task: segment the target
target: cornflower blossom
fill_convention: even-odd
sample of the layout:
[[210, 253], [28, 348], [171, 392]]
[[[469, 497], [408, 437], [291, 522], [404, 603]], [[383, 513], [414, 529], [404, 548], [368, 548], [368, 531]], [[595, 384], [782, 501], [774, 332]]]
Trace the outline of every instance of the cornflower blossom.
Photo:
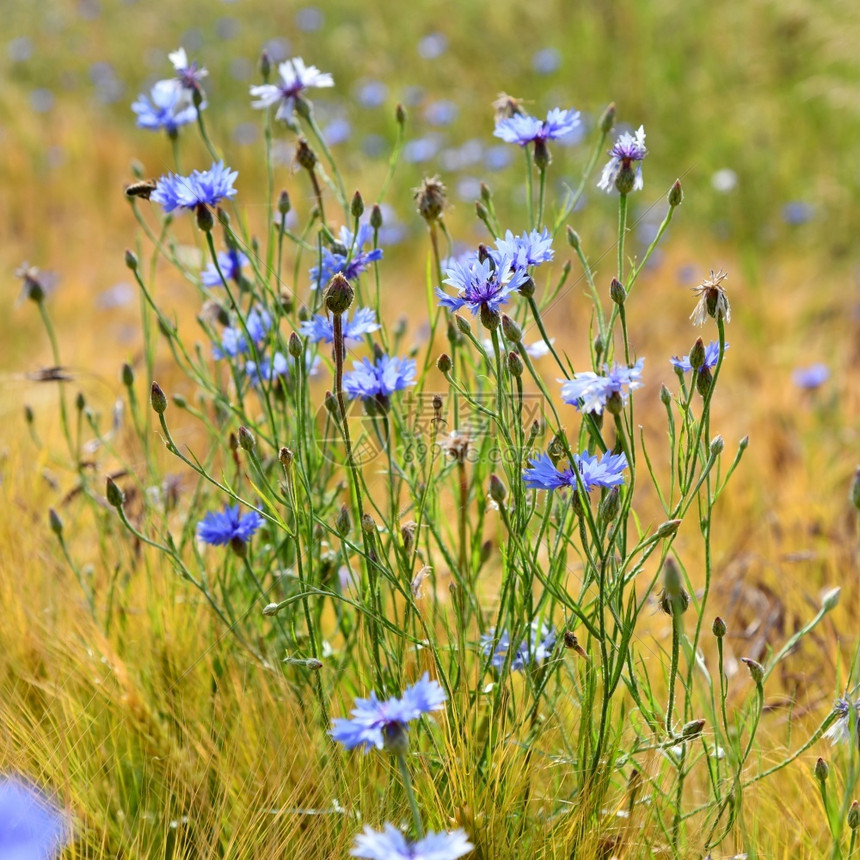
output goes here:
[[[848, 698], [838, 698], [835, 703], [833, 710], [838, 716], [835, 722], [825, 732], [822, 736], [831, 740], [832, 745], [848, 743], [851, 739], [853, 734], [856, 741], [860, 734], [860, 700], [852, 704]], [[850, 724], [852, 711], [854, 716], [854, 725]]]
[[180, 127], [194, 122], [197, 117], [197, 111], [186, 92], [176, 85], [174, 80], [164, 80], [156, 83], [152, 88], [148, 97], [144, 94], [140, 94], [130, 107], [137, 116], [136, 123], [138, 127], [156, 131], [165, 130], [169, 136], [174, 137]]
[[[217, 360], [227, 357], [235, 357], [241, 353], [250, 351], [245, 336], [245, 332], [241, 326], [227, 326], [222, 333], [220, 348], [216, 347], [213, 351], [213, 357]], [[264, 342], [272, 326], [272, 320], [270, 314], [264, 309], [253, 308], [248, 314], [245, 323], [245, 328], [253, 343], [258, 346]]]
[[600, 415], [611, 397], [619, 398], [623, 407], [628, 400], [629, 392], [642, 387], [641, 374], [645, 358], [640, 358], [633, 367], [626, 367], [615, 364], [611, 371], [605, 364], [603, 376], [590, 371], [579, 373], [574, 378], [563, 383], [561, 390], [562, 399], [567, 403], [575, 406], [583, 412], [594, 412]]
[[822, 363], [816, 363], [807, 367], [798, 367], [792, 373], [792, 380], [795, 385], [801, 389], [812, 390], [818, 388], [828, 380], [830, 375], [829, 367]]
[[168, 58], [174, 67], [176, 74], [174, 82], [179, 84], [184, 90], [201, 92], [201, 79], [209, 75], [206, 67], [199, 67], [196, 62], [189, 63], [185, 49], [181, 47], [175, 51], [168, 54]]
[[334, 250], [323, 247], [321, 265], [312, 267], [310, 271], [312, 289], [329, 282], [336, 274], [340, 273], [349, 280], [355, 280], [374, 262], [383, 258], [383, 249], [372, 248], [365, 253], [364, 246], [373, 239], [373, 228], [365, 222], [359, 226], [357, 236], [345, 226], [341, 227], [339, 241]]
[[474, 847], [468, 840], [467, 834], [461, 830], [437, 833], [431, 830], [421, 839], [415, 842], [408, 841], [399, 830], [390, 824], [386, 823], [382, 832], [375, 831], [368, 825], [357, 837], [350, 855], [368, 860], [456, 860], [471, 851]]
[[393, 697], [381, 702], [373, 691], [368, 699], [358, 698], [351, 712], [352, 718], [337, 718], [332, 721], [331, 737], [348, 749], [361, 748], [366, 754], [371, 748], [381, 749], [388, 745], [400, 749], [408, 730], [408, 724], [421, 716], [441, 709], [447, 697], [442, 687], [437, 681], [429, 679], [429, 674], [425, 673], [419, 681], [405, 690], [400, 698]]
[[[250, 266], [250, 259], [238, 249], [230, 248], [226, 251], [219, 252], [217, 256], [218, 264], [226, 280], [236, 282], [238, 285], [241, 281], [243, 267]], [[201, 283], [210, 288], [224, 286], [215, 264], [211, 261], [201, 273]]]
[[206, 514], [203, 519], [198, 522], [196, 529], [196, 535], [199, 540], [210, 545], [220, 546], [237, 543], [245, 544], [263, 523], [263, 519], [255, 510], [240, 516], [240, 509], [238, 504], [231, 506], [226, 506], [223, 512], [213, 511]]
[[71, 836], [69, 825], [63, 814], [38, 791], [16, 777], [1, 777], [0, 782], [0, 856], [14, 860], [47, 860], [58, 855], [62, 847]]
[[[634, 136], [627, 132], [621, 133], [613, 146], [609, 151], [610, 159], [604, 167], [597, 187], [610, 194], [616, 188], [623, 193], [628, 193], [632, 190], [641, 190], [644, 186], [642, 174], [642, 161], [649, 153], [645, 145], [645, 135], [644, 126], [640, 126]], [[635, 163], [635, 175], [632, 168]]]
[[573, 463], [579, 475], [579, 481], [572, 466], [562, 469], [554, 465], [548, 454], [543, 454], [535, 460], [529, 461], [529, 466], [523, 471], [523, 478], [526, 486], [531, 489], [552, 490], [570, 486], [575, 489], [580, 481], [587, 494], [595, 487], [609, 488], [625, 484], [622, 472], [629, 466], [624, 453], [614, 454], [604, 453], [599, 460], [596, 455], [592, 456], [586, 451], [581, 454], [573, 453]]
[[163, 207], [166, 214], [178, 208], [193, 210], [203, 207], [214, 207], [223, 199], [232, 199], [237, 192], [233, 185], [238, 173], [225, 166], [223, 160], [212, 164], [211, 169], [204, 171], [194, 170], [187, 178], [171, 173], [158, 179], [156, 188], [152, 193], [150, 199]]
[[[719, 347], [719, 343], [715, 341], [710, 343], [705, 349], [705, 362], [699, 370], [700, 373], [706, 369], [711, 370], [715, 368], [719, 360], [720, 351]], [[689, 359], [689, 354], [679, 358], [673, 356], [670, 360], [672, 365], [677, 368], [686, 373], [692, 371], [692, 366]], [[725, 350], [729, 349], [729, 344], [725, 343]]]
[[[289, 377], [296, 371], [296, 360], [291, 356], [285, 356], [281, 351], [276, 351], [271, 358], [265, 356], [261, 358], [259, 364], [253, 360], [246, 361], [244, 367], [245, 374], [253, 385], [259, 384], [261, 380], [266, 382]], [[312, 357], [306, 353], [304, 363], [306, 376], [313, 376], [317, 371], [319, 364], [319, 356]]]
[[331, 74], [322, 72], [314, 66], [306, 67], [302, 59], [297, 57], [280, 63], [278, 69], [281, 79], [281, 83], [250, 86], [250, 93], [256, 100], [252, 102], [252, 108], [265, 109], [278, 104], [276, 119], [289, 120], [302, 91], [308, 88], [327, 88], [335, 85]]
[[350, 398], [359, 398], [365, 401], [375, 400], [385, 405], [391, 394], [415, 384], [416, 365], [414, 360], [381, 355], [372, 362], [366, 358], [353, 363], [353, 370], [343, 374], [343, 389]]
[[506, 142], [523, 146], [533, 143], [545, 145], [546, 141], [564, 137], [576, 131], [581, 124], [579, 111], [573, 109], [565, 110], [555, 107], [548, 112], [546, 121], [529, 115], [517, 114], [497, 120], [493, 135]]
[[501, 257], [507, 257], [513, 260], [516, 267], [522, 269], [552, 261], [554, 254], [552, 247], [552, 237], [546, 227], [540, 232], [533, 230], [516, 237], [510, 230], [506, 231], [505, 238], [496, 241], [496, 252]]
[[443, 282], [458, 289], [458, 296], [450, 296], [440, 288], [435, 288], [440, 305], [456, 312], [466, 305], [474, 316], [483, 311], [498, 312], [500, 305], [507, 303], [508, 297], [527, 281], [529, 275], [525, 269], [516, 268], [512, 258], [500, 253], [496, 256], [491, 255], [481, 261], [476, 253], [464, 262], [455, 261], [446, 271], [447, 277]]
[[[351, 321], [345, 313], [343, 317], [343, 335], [344, 339], [360, 340], [363, 336], [377, 330], [381, 327], [376, 321], [375, 311], [370, 308], [357, 308]], [[316, 314], [312, 319], [302, 322], [300, 326], [300, 333], [314, 342], [332, 343], [334, 339], [334, 329], [332, 320], [324, 314]]]
[[724, 319], [727, 324], [731, 319], [731, 308], [725, 290], [722, 286], [722, 282], [728, 275], [721, 270], [715, 272], [711, 270], [710, 277], [700, 285], [693, 288], [693, 292], [700, 297], [690, 317], [694, 324], [701, 327], [709, 316], [719, 320]]
[[509, 632], [504, 629], [494, 648], [495, 628], [483, 634], [480, 641], [481, 651], [486, 656], [492, 655], [491, 664], [497, 671], [501, 671], [510, 652], [510, 667], [512, 671], [522, 671], [530, 664], [538, 664], [546, 660], [551, 654], [556, 642], [556, 635], [554, 630], [546, 624], [542, 624], [536, 619], [531, 625], [526, 637], [516, 647], [512, 648]]

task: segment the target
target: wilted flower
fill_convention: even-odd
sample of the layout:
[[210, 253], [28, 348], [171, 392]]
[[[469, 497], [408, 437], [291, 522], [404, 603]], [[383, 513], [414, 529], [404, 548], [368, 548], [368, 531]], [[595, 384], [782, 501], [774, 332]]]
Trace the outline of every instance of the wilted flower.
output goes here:
[[367, 699], [358, 698], [349, 718], [337, 718], [333, 720], [330, 734], [334, 740], [343, 744], [347, 749], [362, 748], [365, 753], [372, 748], [382, 749], [385, 745], [400, 744], [408, 730], [408, 723], [421, 716], [441, 709], [447, 697], [442, 687], [437, 681], [429, 679], [429, 674], [425, 673], [421, 679], [403, 692], [401, 698], [393, 697], [381, 702], [373, 691]]
[[[623, 472], [628, 466], [625, 453], [614, 454], [606, 453], [599, 459], [586, 452], [581, 454], [573, 453], [573, 460], [586, 493], [597, 487], [609, 488], [624, 484]], [[529, 460], [529, 466], [523, 471], [523, 478], [526, 486], [532, 489], [552, 490], [568, 486], [575, 489], [579, 483], [573, 468], [569, 466], [561, 469], [554, 464], [548, 454], [543, 454], [535, 460]]]
[[566, 110], [555, 108], [548, 112], [546, 121], [526, 114], [519, 113], [498, 120], [493, 134], [506, 142], [524, 146], [533, 142], [544, 142], [564, 137], [576, 131], [580, 125], [580, 112], [573, 109]]
[[[851, 741], [853, 731], [855, 742], [860, 734], [860, 700], [852, 704], [848, 698], [840, 697], [834, 704], [833, 712], [838, 715], [836, 721], [824, 732], [823, 737], [830, 739], [832, 744], [845, 743]], [[851, 721], [852, 711], [854, 721], [853, 728]]]
[[0, 781], [0, 856], [9, 860], [47, 860], [56, 856], [70, 836], [70, 828], [63, 814], [38, 791], [15, 777], [2, 777]]
[[[180, 126], [195, 122], [197, 115], [197, 110], [191, 100], [189, 93], [181, 88], [172, 80], [158, 81], [152, 88], [149, 97], [141, 93], [131, 107], [137, 118], [138, 127], [154, 130], [163, 130], [173, 137]], [[201, 103], [201, 110], [206, 104]]]
[[[376, 321], [375, 311], [370, 308], [358, 308], [355, 312], [353, 319], [349, 321], [347, 313], [343, 315], [343, 335], [344, 339], [360, 340], [363, 336], [377, 330], [381, 327]], [[313, 342], [333, 343], [334, 339], [334, 331], [332, 319], [322, 314], [316, 314], [312, 319], [302, 322], [299, 331]]]
[[367, 358], [353, 363], [353, 370], [344, 374], [343, 381], [344, 390], [350, 398], [359, 398], [366, 401], [375, 400], [384, 406], [392, 393], [415, 384], [416, 366], [414, 360], [382, 355], [376, 358], [373, 363]]
[[437, 833], [430, 831], [421, 839], [415, 842], [408, 842], [400, 831], [390, 824], [386, 823], [383, 832], [374, 831], [370, 826], [366, 826], [363, 832], [356, 837], [355, 845], [351, 852], [351, 856], [373, 860], [456, 860], [471, 851], [474, 847], [468, 840], [467, 834], [461, 830]]
[[[219, 252], [217, 256], [218, 264], [226, 280], [241, 283], [242, 273], [242, 268], [250, 265], [250, 260], [246, 255], [237, 249], [231, 248], [226, 251]], [[223, 283], [214, 262], [210, 262], [205, 269], [201, 271], [201, 283], [208, 287], [221, 287]]]
[[728, 323], [731, 318], [730, 304], [724, 289], [721, 285], [727, 276], [722, 270], [715, 272], [711, 270], [710, 278], [705, 280], [701, 285], [693, 288], [699, 299], [690, 317], [694, 325], [702, 326], [708, 316], [718, 319], [723, 319]]
[[625, 194], [633, 190], [639, 190], [643, 189], [642, 167], [641, 162], [649, 153], [645, 146], [645, 136], [644, 127], [640, 126], [634, 136], [627, 132], [620, 134], [613, 147], [609, 150], [610, 160], [604, 167], [597, 187], [609, 193], [615, 188]]
[[[716, 367], [719, 360], [720, 351], [718, 342], [711, 342], [705, 349], [705, 362], [699, 369], [700, 373], [706, 369], [711, 370]], [[692, 370], [689, 354], [681, 358], [673, 357], [670, 360], [672, 365], [686, 373]], [[725, 343], [725, 350], [729, 349], [729, 344]]]
[[310, 269], [311, 288], [316, 289], [318, 285], [327, 284], [338, 272], [349, 280], [354, 280], [373, 263], [384, 257], [382, 249], [372, 248], [366, 252], [362, 251], [366, 243], [373, 241], [373, 229], [369, 224], [364, 223], [359, 226], [357, 236], [345, 226], [340, 229], [339, 241], [336, 250], [322, 249], [321, 266], [315, 266]]
[[168, 58], [173, 65], [176, 72], [176, 76], [175, 83], [177, 83], [186, 90], [197, 91], [201, 89], [201, 80], [208, 75], [207, 69], [203, 67], [199, 67], [196, 62], [189, 63], [185, 49], [181, 47], [173, 52], [168, 54]]
[[256, 98], [251, 107], [263, 109], [278, 104], [276, 119], [290, 120], [297, 99], [305, 88], [327, 88], [335, 85], [331, 74], [322, 72], [314, 66], [306, 67], [302, 59], [297, 57], [279, 64], [279, 73], [281, 77], [281, 84], [265, 84], [250, 87], [250, 94]]
[[641, 376], [645, 358], [641, 358], [631, 367], [616, 365], [610, 370], [608, 365], [604, 365], [604, 376], [590, 371], [578, 373], [573, 379], [564, 382], [561, 389], [562, 400], [567, 403], [575, 406], [583, 412], [594, 412], [600, 414], [612, 396], [619, 398], [622, 405], [626, 403], [631, 391], [642, 387]]
[[209, 170], [203, 171], [194, 170], [187, 178], [171, 173], [158, 179], [156, 188], [149, 199], [160, 204], [167, 214], [178, 208], [193, 209], [200, 207], [214, 207], [223, 199], [231, 199], [237, 192], [233, 185], [238, 173], [225, 166], [223, 160], [213, 164]]
[[220, 546], [230, 544], [237, 540], [245, 544], [263, 523], [263, 519], [255, 510], [240, 516], [240, 509], [238, 504], [231, 506], [226, 506], [223, 512], [214, 511], [208, 513], [197, 523], [196, 534], [197, 538], [203, 542], [211, 545]]
[[512, 671], [522, 671], [530, 664], [539, 664], [551, 656], [556, 640], [556, 633], [550, 626], [535, 619], [532, 623], [525, 639], [513, 648], [508, 630], [503, 630], [494, 649], [495, 630], [494, 628], [481, 636], [480, 644], [482, 653], [488, 657], [492, 653], [491, 664], [496, 670], [501, 671], [507, 659], [510, 659], [510, 667]]

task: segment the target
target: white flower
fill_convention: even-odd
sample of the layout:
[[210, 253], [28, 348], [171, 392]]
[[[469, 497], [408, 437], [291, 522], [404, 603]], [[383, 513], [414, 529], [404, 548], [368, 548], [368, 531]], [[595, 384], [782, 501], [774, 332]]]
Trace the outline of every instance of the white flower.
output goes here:
[[281, 84], [266, 84], [250, 87], [250, 94], [257, 99], [251, 103], [253, 108], [264, 109], [279, 104], [276, 119], [288, 120], [293, 111], [296, 99], [304, 89], [311, 87], [324, 88], [335, 86], [331, 74], [322, 72], [315, 66], [306, 67], [302, 59], [297, 57], [279, 64], [279, 73], [282, 80]]

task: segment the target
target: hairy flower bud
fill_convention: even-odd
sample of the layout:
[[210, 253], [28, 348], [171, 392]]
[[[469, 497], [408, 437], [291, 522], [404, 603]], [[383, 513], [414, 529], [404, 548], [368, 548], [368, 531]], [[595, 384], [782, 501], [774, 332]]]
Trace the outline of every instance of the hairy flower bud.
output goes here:
[[511, 375], [516, 378], [520, 378], [524, 371], [524, 365], [522, 360], [518, 353], [512, 351], [507, 354], [507, 363], [508, 369]]
[[136, 271], [138, 267], [138, 259], [135, 253], [128, 248], [125, 252], [125, 263], [128, 269], [132, 271]]
[[465, 318], [455, 313], [454, 318], [457, 328], [463, 335], [467, 335], [471, 334], [472, 330], [470, 322]]
[[598, 126], [602, 134], [606, 135], [613, 129], [616, 112], [616, 107], [614, 102], [610, 102], [599, 119]]
[[712, 632], [715, 637], [719, 639], [724, 638], [727, 632], [727, 627], [725, 621], [719, 616], [717, 616], [714, 621], [712, 627]]
[[689, 361], [691, 368], [695, 371], [697, 371], [704, 366], [706, 359], [706, 353], [704, 344], [702, 338], [698, 338], [691, 349], [689, 355]]
[[277, 207], [279, 213], [283, 218], [291, 211], [291, 202], [289, 194], [285, 188], [280, 193], [278, 198]]
[[505, 339], [513, 343], [520, 343], [522, 340], [522, 331], [519, 325], [507, 315], [503, 314], [501, 318], [502, 329]]
[[698, 719], [687, 723], [683, 726], [681, 734], [684, 739], [689, 740], [696, 738], [700, 735], [706, 723], [705, 719]]
[[153, 411], [160, 415], [165, 412], [168, 404], [167, 399], [163, 391], [157, 382], [153, 381], [151, 387], [150, 401]]
[[348, 280], [340, 273], [336, 273], [330, 282], [326, 291], [325, 303], [327, 308], [331, 313], [340, 315], [346, 312], [352, 304], [354, 297], [354, 291]]
[[663, 574], [664, 588], [660, 600], [661, 609], [668, 615], [673, 616], [681, 616], [689, 607], [690, 598], [684, 587], [679, 567], [672, 556], [666, 558], [663, 567]]
[[238, 442], [240, 447], [247, 452], [251, 452], [254, 450], [256, 442], [253, 434], [247, 426], [241, 425], [238, 431]]
[[446, 353], [441, 353], [438, 358], [436, 364], [439, 371], [445, 375], [447, 375], [452, 370], [452, 358]]
[[383, 225], [383, 216], [381, 208], [378, 204], [374, 204], [371, 209], [369, 221], [371, 228], [375, 231], [379, 231]]
[[668, 203], [673, 209], [681, 204], [683, 200], [683, 192], [680, 180], [676, 179], [672, 186], [668, 195]]
[[202, 203], [197, 205], [195, 209], [196, 223], [200, 230], [207, 233], [211, 232], [214, 226], [214, 217], [209, 207]]
[[295, 157], [296, 163], [309, 172], [313, 171], [317, 163], [317, 157], [309, 145], [306, 139], [302, 137], [297, 142]]
[[621, 282], [616, 278], [612, 278], [610, 285], [610, 298], [617, 306], [623, 306], [626, 300], [627, 294], [626, 290]]
[[112, 478], [109, 475], [106, 480], [106, 497], [109, 504], [118, 509], [122, 507], [125, 501], [125, 495]]
[[301, 357], [303, 350], [302, 341], [298, 334], [295, 331], [290, 334], [288, 341], [288, 354], [295, 359], [297, 359]]
[[371, 515], [367, 513], [364, 513], [361, 523], [362, 529], [366, 534], [372, 535], [377, 533], [377, 527], [375, 521]]
[[286, 447], [281, 447], [279, 451], [279, 460], [282, 466], [285, 470], [290, 468], [293, 462], [294, 456], [292, 451]]
[[353, 218], [360, 218], [363, 214], [365, 210], [364, 202], [359, 190], [356, 190], [351, 202], [350, 212]]
[[498, 328], [501, 323], [501, 315], [499, 311], [491, 307], [487, 303], [483, 303], [480, 309], [480, 319], [485, 328], [492, 331]]
[[264, 83], [268, 82], [271, 70], [271, 60], [267, 50], [262, 50], [259, 61], [259, 70]]
[[760, 663], [750, 658], [741, 658], [741, 662], [745, 663], [749, 669], [750, 675], [758, 687], [763, 683], [764, 677], [764, 670]]
[[491, 499], [499, 505], [503, 505], [507, 496], [507, 489], [499, 477], [494, 473], [490, 475], [489, 484], [489, 495]]
[[437, 176], [424, 179], [421, 186], [414, 190], [414, 198], [417, 204], [417, 209], [422, 218], [429, 224], [440, 219], [447, 205], [447, 194], [445, 186]]
[[827, 781], [829, 774], [829, 767], [827, 763], [823, 758], [819, 757], [816, 761], [813, 769], [813, 773], [818, 782], [823, 785]]
[[335, 528], [337, 532], [341, 537], [345, 537], [350, 532], [351, 525], [348, 505], [343, 504], [335, 521]]
[[613, 521], [618, 515], [620, 508], [620, 490], [617, 486], [611, 488], [607, 493], [604, 499], [601, 501], [599, 509], [599, 517], [604, 524]]
[[567, 226], [566, 232], [567, 236], [567, 240], [571, 248], [578, 250], [581, 245], [581, 240], [579, 235], [571, 226]]

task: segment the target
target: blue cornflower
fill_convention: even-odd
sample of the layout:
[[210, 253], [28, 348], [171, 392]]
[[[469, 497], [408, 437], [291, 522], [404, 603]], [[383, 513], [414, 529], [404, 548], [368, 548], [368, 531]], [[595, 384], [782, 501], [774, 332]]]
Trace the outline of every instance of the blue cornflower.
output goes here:
[[195, 209], [202, 207], [216, 206], [223, 198], [231, 199], [238, 192], [232, 186], [239, 172], [232, 171], [222, 161], [213, 163], [212, 167], [206, 171], [194, 170], [188, 178], [171, 173], [159, 179], [150, 199], [162, 205], [166, 214], [178, 208]]
[[[249, 350], [242, 327], [237, 325], [226, 327], [222, 333], [221, 348], [215, 348], [212, 355], [216, 359], [227, 357], [233, 357]], [[254, 344], [259, 346], [265, 341], [272, 326], [272, 319], [269, 313], [264, 309], [253, 308], [248, 314], [245, 323], [246, 329]]]
[[197, 117], [197, 111], [187, 93], [172, 80], [158, 81], [152, 88], [149, 97], [143, 94], [139, 95], [137, 100], [130, 107], [137, 116], [137, 127], [153, 130], [164, 130], [171, 136], [175, 136], [179, 127], [194, 122]]
[[374, 831], [369, 825], [357, 837], [350, 855], [368, 860], [456, 860], [471, 851], [474, 847], [468, 840], [467, 834], [461, 830], [437, 833], [430, 831], [421, 839], [415, 842], [408, 842], [400, 831], [390, 824], [386, 823], [383, 832]]
[[[585, 491], [589, 492], [595, 487], [609, 488], [623, 485], [624, 479], [621, 473], [628, 467], [625, 453], [616, 454], [604, 453], [600, 459], [584, 451], [582, 454], [573, 453], [574, 464], [578, 470]], [[526, 486], [532, 489], [552, 490], [567, 486], [576, 488], [578, 482], [572, 467], [561, 469], [555, 466], [547, 454], [543, 454], [537, 460], [529, 461], [529, 466], [522, 472]]]
[[276, 119], [290, 120], [296, 100], [304, 89], [311, 87], [322, 88], [335, 86], [331, 74], [322, 72], [314, 66], [306, 67], [302, 59], [297, 57], [279, 64], [280, 84], [265, 84], [250, 87], [250, 94], [256, 98], [251, 107], [262, 109], [278, 104]]
[[233, 358], [249, 349], [241, 328], [229, 326], [223, 330], [221, 337], [220, 346], [213, 347], [213, 359], [220, 360], [227, 357]]
[[[226, 280], [241, 283], [242, 268], [250, 265], [249, 257], [237, 249], [231, 248], [218, 254], [218, 264]], [[223, 283], [214, 264], [211, 261], [201, 273], [201, 282], [208, 287], [221, 287]]]
[[[848, 743], [851, 739], [853, 730], [855, 738], [860, 737], [860, 700], [852, 704], [848, 698], [838, 698], [835, 703], [833, 710], [838, 716], [836, 720], [822, 736], [830, 739], [833, 745], [840, 743]], [[853, 729], [850, 718], [853, 711], [854, 717], [854, 724]]]
[[[609, 193], [615, 188], [624, 193], [628, 193], [632, 190], [639, 190], [643, 188], [642, 168], [641, 163], [648, 153], [645, 144], [645, 137], [644, 126], [640, 126], [634, 136], [627, 132], [620, 134], [613, 147], [609, 150], [610, 160], [604, 167], [597, 187]], [[632, 170], [635, 162], [635, 176]]]
[[[252, 384], [257, 385], [261, 380], [270, 381], [289, 377], [296, 370], [296, 360], [291, 355], [286, 356], [278, 350], [271, 358], [267, 356], [262, 357], [258, 366], [256, 361], [250, 360], [245, 362], [244, 371]], [[307, 376], [311, 376], [316, 373], [319, 365], [319, 356], [312, 357], [306, 352], [304, 360], [305, 371]]]
[[[379, 330], [380, 326], [376, 321], [375, 310], [368, 308], [359, 308], [355, 311], [352, 321], [344, 314], [343, 331], [344, 339], [351, 339], [360, 340], [363, 335]], [[301, 323], [300, 332], [314, 342], [332, 343], [334, 339], [333, 321], [324, 314], [317, 314], [311, 319]]]
[[516, 268], [525, 268], [534, 266], [553, 260], [552, 237], [546, 227], [540, 232], [533, 230], [516, 237], [510, 230], [506, 231], [504, 239], [497, 240], [496, 245], [497, 253], [502, 257], [507, 257], [513, 260]]
[[173, 65], [176, 72], [175, 82], [186, 90], [195, 91], [201, 91], [201, 80], [209, 74], [205, 67], [199, 67], [196, 62], [189, 63], [185, 49], [181, 47], [167, 56]]
[[382, 355], [376, 358], [373, 364], [367, 357], [353, 364], [353, 370], [344, 374], [343, 385], [344, 390], [350, 398], [360, 398], [365, 401], [376, 400], [384, 405], [391, 394], [415, 384], [416, 365], [414, 360]]
[[543, 144], [547, 141], [564, 137], [576, 131], [580, 124], [580, 112], [573, 109], [565, 110], [554, 108], [549, 111], [545, 120], [523, 114], [518, 114], [498, 120], [493, 134], [506, 142], [524, 146], [533, 142]]
[[[555, 631], [546, 624], [542, 624], [536, 619], [532, 623], [526, 638], [514, 648], [510, 658], [510, 667], [512, 671], [522, 671], [530, 663], [539, 664], [550, 656], [555, 645], [556, 637]], [[492, 655], [491, 664], [497, 671], [501, 671], [511, 649], [510, 635], [507, 630], [503, 631], [494, 648], [495, 630], [494, 628], [481, 636], [480, 644], [483, 654], [487, 656]]]
[[263, 523], [263, 519], [255, 510], [240, 516], [240, 509], [238, 504], [231, 506], [227, 505], [223, 512], [213, 511], [208, 513], [197, 524], [196, 535], [199, 540], [210, 545], [220, 546], [236, 543], [245, 544]]
[[363, 247], [372, 240], [373, 230], [367, 222], [359, 226], [357, 236], [345, 226], [341, 227], [339, 241], [334, 250], [323, 248], [321, 266], [315, 266], [310, 269], [311, 288], [316, 289], [318, 285], [327, 284], [335, 274], [340, 273], [349, 280], [354, 280], [374, 262], [382, 258], [383, 250], [376, 247], [364, 252]]
[[[719, 360], [719, 342], [713, 341], [705, 348], [705, 361], [703, 365], [698, 371], [701, 372], [706, 369], [711, 370], [716, 367]], [[670, 360], [672, 365], [686, 373], [692, 370], [688, 354], [680, 358], [673, 356]], [[725, 343], [725, 349], [729, 349], [729, 344]]]
[[792, 379], [795, 385], [800, 388], [811, 390], [819, 387], [829, 379], [830, 373], [829, 368], [824, 363], [817, 363], [807, 367], [798, 367], [792, 373]]
[[0, 856], [14, 860], [47, 860], [56, 856], [70, 836], [70, 828], [63, 814], [38, 791], [16, 777], [2, 777], [0, 781]]
[[512, 257], [500, 253], [488, 256], [482, 262], [476, 254], [470, 255], [465, 262], [453, 261], [446, 271], [447, 277], [444, 282], [458, 289], [458, 296], [449, 296], [440, 288], [436, 288], [436, 294], [440, 300], [440, 305], [456, 312], [466, 305], [475, 316], [484, 309], [497, 313], [501, 305], [507, 302], [509, 295], [525, 283], [528, 278], [528, 271], [515, 267]]
[[633, 367], [626, 367], [615, 364], [611, 371], [605, 364], [603, 376], [590, 371], [577, 374], [574, 379], [564, 382], [561, 389], [562, 400], [567, 403], [575, 406], [583, 412], [595, 412], [600, 414], [611, 398], [620, 399], [622, 405], [626, 404], [630, 391], [642, 387], [641, 376], [644, 358], [640, 358]]
[[352, 718], [337, 718], [333, 720], [330, 735], [348, 749], [359, 747], [366, 753], [372, 748], [381, 749], [387, 744], [401, 743], [408, 729], [408, 723], [427, 713], [440, 710], [447, 698], [445, 692], [437, 681], [429, 679], [429, 674], [425, 673], [419, 681], [404, 691], [401, 698], [393, 697], [381, 702], [373, 691], [367, 699], [357, 698], [355, 707], [351, 710]]

